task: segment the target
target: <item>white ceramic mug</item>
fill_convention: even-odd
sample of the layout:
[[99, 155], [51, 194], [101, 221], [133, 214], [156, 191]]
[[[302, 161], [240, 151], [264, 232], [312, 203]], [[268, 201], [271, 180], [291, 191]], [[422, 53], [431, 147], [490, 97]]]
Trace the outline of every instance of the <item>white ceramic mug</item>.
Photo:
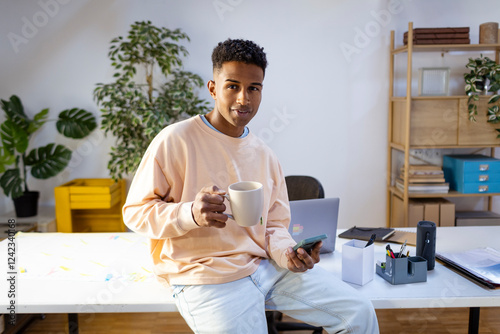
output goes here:
[[263, 186], [261, 183], [252, 181], [244, 181], [240, 182], [234, 183], [229, 186], [227, 194], [225, 196], [230, 203], [232, 214], [225, 214], [230, 218], [236, 221], [237, 224], [244, 227], [247, 227], [255, 225], [261, 221], [264, 201], [263, 194]]

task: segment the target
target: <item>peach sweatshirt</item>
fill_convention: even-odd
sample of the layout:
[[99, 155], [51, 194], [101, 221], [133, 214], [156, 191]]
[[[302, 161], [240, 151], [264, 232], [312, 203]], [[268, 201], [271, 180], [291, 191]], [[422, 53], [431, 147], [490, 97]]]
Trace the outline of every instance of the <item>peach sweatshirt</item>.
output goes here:
[[[288, 231], [290, 214], [286, 186], [283, 173], [276, 156], [265, 143], [251, 133], [243, 138], [233, 138], [212, 129], [204, 123], [199, 115], [169, 126], [162, 130], [151, 143], [145, 154], [133, 180], [123, 210], [124, 223], [132, 230], [150, 238], [150, 250], [154, 263], [154, 272], [161, 281], [169, 285], [217, 284], [236, 280], [252, 274], [256, 270], [261, 258], [272, 258], [283, 268], [287, 267], [286, 248], [295, 244]], [[231, 220], [227, 221], [226, 227], [221, 229], [200, 227], [194, 222], [191, 212], [191, 205], [196, 195], [203, 187], [215, 185], [226, 191], [229, 185], [239, 181], [258, 181], [264, 185], [264, 197], [263, 224], [250, 227], [241, 227]], [[230, 207], [226, 200], [226, 212], [230, 214]]]

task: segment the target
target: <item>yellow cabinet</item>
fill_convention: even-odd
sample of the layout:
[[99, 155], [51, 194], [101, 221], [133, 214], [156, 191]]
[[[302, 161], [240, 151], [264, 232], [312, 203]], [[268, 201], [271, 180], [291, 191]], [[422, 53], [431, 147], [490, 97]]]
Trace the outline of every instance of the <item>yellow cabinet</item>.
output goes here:
[[117, 182], [111, 179], [76, 179], [55, 188], [55, 200], [57, 232], [123, 232], [126, 230], [123, 221], [121, 210], [125, 202], [126, 197], [125, 180], [120, 180]]

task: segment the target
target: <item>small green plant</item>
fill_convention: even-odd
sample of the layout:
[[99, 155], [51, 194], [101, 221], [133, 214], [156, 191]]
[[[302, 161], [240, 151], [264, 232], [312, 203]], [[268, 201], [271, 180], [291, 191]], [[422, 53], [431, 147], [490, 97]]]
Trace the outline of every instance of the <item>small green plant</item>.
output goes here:
[[[479, 96], [487, 92], [492, 92], [493, 94], [488, 101], [488, 105], [492, 105], [487, 108], [487, 122], [495, 124], [500, 122], [500, 107], [498, 103], [500, 96], [497, 91], [500, 89], [500, 65], [495, 62], [495, 61], [481, 55], [479, 58], [469, 58], [469, 62], [466, 66], [470, 71], [470, 73], [464, 73], [465, 84], [465, 92], [468, 96], [468, 115], [470, 121], [476, 121], [475, 117], [478, 113], [477, 106], [477, 101], [479, 101]], [[495, 130], [500, 133], [500, 129]], [[500, 139], [500, 134], [496, 137]]]
[[[1, 100], [1, 104], [5, 114], [5, 120], [0, 126], [1, 145], [0, 150], [0, 184], [6, 196], [10, 196], [14, 199], [29, 191], [27, 184], [28, 170], [32, 176], [39, 179], [47, 179], [60, 173], [68, 164], [71, 158], [72, 152], [65, 146], [52, 143], [41, 147], [35, 148], [28, 152], [31, 136], [48, 121], [49, 109], [44, 109], [36, 114], [32, 119], [27, 116], [21, 101], [16, 95], [12, 95], [9, 100]], [[97, 126], [95, 117], [90, 113], [82, 109], [75, 108], [62, 111], [59, 115], [56, 124], [57, 131], [68, 138], [81, 139], [90, 134]]]
[[147, 148], [154, 137], [166, 126], [193, 115], [206, 113], [208, 111], [207, 102], [197, 97], [196, 89], [203, 86], [203, 81], [198, 75], [182, 70], [182, 57], [188, 55], [188, 50], [178, 43], [183, 40], [189, 41], [189, 37], [178, 29], [172, 30], [156, 27], [149, 21], [133, 23], [126, 39], [120, 36], [112, 40], [108, 55], [115, 70], [115, 82], [107, 84], [99, 83], [94, 91], [94, 98], [101, 108], [102, 118], [101, 126], [105, 133], [112, 133], [116, 138], [116, 144], [111, 150], [108, 166], [111, 176], [115, 179], [120, 179], [125, 174], [131, 174], [135, 172]]

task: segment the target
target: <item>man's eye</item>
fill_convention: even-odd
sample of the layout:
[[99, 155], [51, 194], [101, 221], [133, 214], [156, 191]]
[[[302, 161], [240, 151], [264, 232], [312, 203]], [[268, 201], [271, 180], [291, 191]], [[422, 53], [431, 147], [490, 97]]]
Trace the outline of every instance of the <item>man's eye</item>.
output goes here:
[[231, 89], [235, 89], [238, 87], [235, 85], [230, 85], [226, 88]]

